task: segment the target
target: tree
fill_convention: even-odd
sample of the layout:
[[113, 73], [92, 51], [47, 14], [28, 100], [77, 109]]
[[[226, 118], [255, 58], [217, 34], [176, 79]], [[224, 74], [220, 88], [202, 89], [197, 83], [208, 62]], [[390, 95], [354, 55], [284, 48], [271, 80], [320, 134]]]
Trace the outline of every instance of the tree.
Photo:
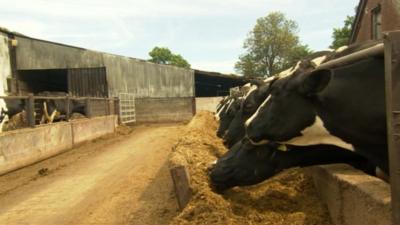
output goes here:
[[310, 52], [307, 45], [300, 45], [298, 35], [297, 37], [298, 27], [295, 21], [287, 19], [283, 13], [279, 12], [272, 12], [266, 16], [258, 19], [255, 26], [249, 34], [244, 43], [244, 47], [247, 52], [239, 57], [239, 61], [234, 65], [237, 72], [242, 73], [247, 76], [271, 76], [291, 66], [299, 59], [309, 54]]
[[155, 47], [148, 53], [151, 57], [150, 61], [155, 63], [168, 65], [172, 65], [185, 68], [190, 68], [190, 65], [181, 55], [177, 54], [173, 54], [168, 48], [162, 47]]
[[330, 48], [335, 49], [348, 44], [351, 36], [352, 29], [352, 25], [354, 20], [354, 16], [347, 16], [347, 17], [344, 22], [344, 26], [341, 28], [335, 28], [334, 27], [332, 36], [333, 40], [332, 45], [331, 43]]

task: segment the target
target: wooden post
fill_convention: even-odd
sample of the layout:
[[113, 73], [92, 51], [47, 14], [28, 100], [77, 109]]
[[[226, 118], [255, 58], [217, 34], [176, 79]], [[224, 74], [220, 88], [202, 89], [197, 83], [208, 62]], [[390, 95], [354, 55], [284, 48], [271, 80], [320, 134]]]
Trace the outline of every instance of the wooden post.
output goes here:
[[71, 115], [71, 109], [70, 100], [70, 96], [68, 93], [65, 100], [66, 108], [66, 121], [70, 121], [69, 120], [71, 116], [70, 113]]
[[91, 118], [92, 116], [91, 104], [91, 100], [88, 96], [85, 100], [85, 113], [87, 118]]
[[26, 107], [26, 114], [27, 118], [28, 126], [34, 128], [35, 126], [35, 112], [34, 101], [34, 97], [32, 93], [31, 92], [28, 96]]
[[114, 100], [114, 110], [115, 114], [118, 116], [118, 124], [122, 124], [122, 123], [120, 115], [120, 99], [117, 97], [115, 97]]
[[108, 98], [105, 99], [105, 100], [107, 104], [107, 114], [108, 116], [112, 115], [111, 110], [111, 100]]
[[400, 31], [395, 31], [384, 35], [385, 55], [385, 80], [386, 102], [387, 127], [389, 162], [390, 176], [391, 192], [392, 214], [392, 224], [396, 225], [400, 224], [400, 85]]
[[171, 176], [173, 180], [174, 186], [175, 191], [179, 207], [181, 210], [187, 205], [190, 200], [192, 196], [192, 192], [190, 188], [190, 178], [188, 173], [185, 167], [183, 166], [178, 166], [171, 169], [170, 170]]

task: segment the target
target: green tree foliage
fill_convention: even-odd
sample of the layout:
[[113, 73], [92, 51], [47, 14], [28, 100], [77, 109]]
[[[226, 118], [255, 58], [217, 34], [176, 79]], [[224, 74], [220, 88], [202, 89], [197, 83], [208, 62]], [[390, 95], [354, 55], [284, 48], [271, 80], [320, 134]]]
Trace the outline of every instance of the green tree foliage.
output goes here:
[[168, 48], [162, 47], [154, 47], [149, 53], [150, 57], [149, 61], [160, 64], [171, 65], [172, 65], [185, 68], [190, 68], [190, 65], [181, 55], [177, 54], [173, 54]]
[[266, 16], [258, 19], [255, 26], [248, 36], [244, 43], [245, 54], [239, 56], [239, 60], [235, 65], [235, 70], [247, 76], [271, 76], [293, 65], [299, 59], [311, 53], [308, 46], [300, 44], [297, 34], [298, 30], [298, 26], [295, 21], [287, 19], [283, 13], [279, 12], [272, 12]]
[[335, 49], [345, 45], [348, 45], [351, 35], [352, 29], [352, 25], [355, 17], [353, 16], [347, 16], [347, 17], [344, 22], [344, 26], [340, 28], [335, 28], [334, 27], [332, 36], [333, 40], [332, 45], [331, 43], [330, 48]]

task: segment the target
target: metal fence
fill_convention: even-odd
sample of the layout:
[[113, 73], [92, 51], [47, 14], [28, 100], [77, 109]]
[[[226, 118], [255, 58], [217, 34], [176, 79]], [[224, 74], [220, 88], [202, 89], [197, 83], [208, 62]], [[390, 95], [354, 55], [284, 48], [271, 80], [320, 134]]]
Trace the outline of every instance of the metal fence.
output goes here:
[[121, 123], [131, 123], [136, 122], [136, 115], [135, 100], [135, 96], [134, 94], [126, 93], [119, 93], [119, 115]]
[[0, 96], [0, 98], [8, 102], [17, 101], [13, 105], [18, 105], [19, 112], [24, 112], [25, 114], [24, 124], [20, 125], [20, 127], [34, 127], [40, 124], [40, 120], [44, 113], [43, 106], [43, 102], [47, 102], [54, 101], [58, 103], [59, 106], [62, 102], [63, 107], [62, 107], [65, 114], [60, 115], [61, 120], [67, 120], [71, 119], [71, 114], [72, 110], [73, 102], [77, 102], [83, 107], [82, 112], [83, 116], [89, 118], [100, 116], [111, 115], [119, 114], [119, 98], [107, 98], [85, 97], [71, 97], [67, 95], [65, 96], [35, 96], [32, 94], [25, 96]]

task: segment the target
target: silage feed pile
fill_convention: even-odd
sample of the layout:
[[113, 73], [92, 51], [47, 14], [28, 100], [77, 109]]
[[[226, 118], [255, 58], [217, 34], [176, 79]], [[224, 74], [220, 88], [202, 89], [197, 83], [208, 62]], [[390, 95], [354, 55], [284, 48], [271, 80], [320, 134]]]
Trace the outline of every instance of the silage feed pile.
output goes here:
[[177, 165], [185, 165], [190, 175], [193, 197], [189, 203], [178, 216], [174, 218], [171, 224], [234, 224], [241, 225], [250, 224], [299, 225], [331, 225], [330, 219], [327, 211], [318, 198], [310, 177], [304, 174], [302, 170], [298, 168], [287, 170], [260, 184], [249, 187], [236, 187], [221, 194], [214, 193], [209, 186], [207, 170], [211, 162], [215, 160], [226, 151], [221, 141], [216, 135], [217, 124], [211, 112], [202, 111], [195, 116], [187, 126], [185, 131], [173, 150], [170, 161], [171, 167]]

